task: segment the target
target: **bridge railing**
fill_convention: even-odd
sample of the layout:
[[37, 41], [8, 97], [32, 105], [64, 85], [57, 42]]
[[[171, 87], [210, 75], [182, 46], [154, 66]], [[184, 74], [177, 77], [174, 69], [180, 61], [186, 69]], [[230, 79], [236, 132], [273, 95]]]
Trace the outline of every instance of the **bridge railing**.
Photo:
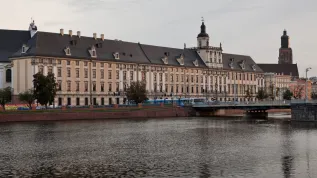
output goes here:
[[292, 105], [293, 104], [306, 103], [317, 103], [317, 100], [310, 100], [301, 99], [297, 100], [291, 100]]

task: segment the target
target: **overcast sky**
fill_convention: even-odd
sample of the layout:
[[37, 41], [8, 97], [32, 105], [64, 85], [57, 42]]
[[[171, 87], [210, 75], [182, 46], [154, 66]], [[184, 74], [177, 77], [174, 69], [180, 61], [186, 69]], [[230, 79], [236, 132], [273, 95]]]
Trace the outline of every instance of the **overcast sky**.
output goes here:
[[317, 54], [316, 50], [317, 30], [317, 0], [191, 0], [9, 0], [1, 0], [0, 15], [1, 28], [26, 30], [33, 16], [40, 31], [59, 32], [59, 28], [64, 28], [66, 34], [70, 28], [75, 33], [79, 30], [85, 36], [91, 36], [95, 32], [99, 35], [104, 32], [106, 38], [170, 47], [182, 48], [185, 42], [189, 48], [196, 46], [196, 37], [199, 32], [201, 23], [201, 17], [204, 17], [211, 45], [218, 46], [221, 41], [225, 53], [229, 53], [250, 55], [258, 63], [278, 63], [278, 50], [280, 46], [280, 38], [284, 29], [287, 29], [290, 40], [290, 44], [293, 49], [293, 59], [299, 66], [300, 75], [304, 76], [306, 66], [314, 68], [308, 75], [317, 75]]

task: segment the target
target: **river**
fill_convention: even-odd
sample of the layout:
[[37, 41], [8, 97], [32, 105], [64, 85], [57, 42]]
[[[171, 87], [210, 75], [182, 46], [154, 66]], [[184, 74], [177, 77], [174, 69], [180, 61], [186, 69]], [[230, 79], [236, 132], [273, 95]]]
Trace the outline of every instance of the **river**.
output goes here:
[[167, 118], [165, 119], [131, 120], [65, 121], [53, 122], [9, 123], [0, 124], [0, 177], [133, 177], [266, 177], [270, 178], [289, 177], [317, 177], [317, 128], [316, 124], [295, 124], [273, 121], [247, 121], [231, 119], [193, 118]]

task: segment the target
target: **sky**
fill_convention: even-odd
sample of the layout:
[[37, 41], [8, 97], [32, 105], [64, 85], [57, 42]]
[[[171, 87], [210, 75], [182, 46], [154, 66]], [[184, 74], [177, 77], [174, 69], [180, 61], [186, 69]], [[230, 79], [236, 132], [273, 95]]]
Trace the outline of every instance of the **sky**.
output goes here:
[[311, 0], [211, 0], [0, 0], [0, 20], [2, 29], [27, 30], [31, 19], [34, 19], [39, 31], [58, 32], [62, 27], [67, 34], [70, 29], [75, 33], [80, 30], [83, 36], [92, 36], [94, 32], [99, 36], [102, 32], [106, 38], [162, 46], [178, 48], [183, 48], [185, 42], [187, 47], [195, 47], [197, 43], [197, 35], [200, 30], [201, 20], [203, 16], [212, 46], [217, 46], [221, 43], [225, 53], [249, 55], [258, 63], [277, 63], [280, 44], [280, 38], [285, 28], [290, 38], [290, 45], [293, 50], [293, 61], [298, 64], [300, 76], [304, 76], [306, 68], [311, 67], [312, 69], [307, 76], [317, 76], [317, 46], [317, 0]]

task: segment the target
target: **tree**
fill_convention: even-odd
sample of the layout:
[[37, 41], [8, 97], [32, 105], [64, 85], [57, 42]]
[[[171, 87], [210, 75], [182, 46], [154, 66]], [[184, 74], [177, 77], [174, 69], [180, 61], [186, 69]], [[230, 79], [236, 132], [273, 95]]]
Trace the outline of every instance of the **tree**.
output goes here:
[[275, 99], [275, 95], [276, 95], [274, 92], [274, 85], [271, 84], [269, 87], [269, 96], [273, 101]]
[[293, 94], [288, 88], [283, 94], [283, 99], [286, 100], [291, 100], [293, 96]]
[[129, 87], [127, 89], [127, 96], [128, 100], [134, 101], [136, 104], [141, 103], [147, 99], [146, 92], [146, 83], [144, 82], [137, 81], [133, 81]]
[[38, 73], [33, 76], [34, 78], [33, 82], [34, 86], [34, 96], [38, 103], [45, 106], [47, 109], [47, 104], [52, 104], [54, 101], [55, 95], [56, 97], [57, 86], [54, 75], [53, 73], [48, 73], [47, 77], [46, 75], [45, 77], [42, 73]]
[[259, 89], [257, 94], [256, 97], [257, 99], [261, 101], [267, 98], [268, 98], [268, 96], [266, 92], [265, 92], [263, 88]]
[[19, 100], [23, 102], [26, 102], [29, 108], [32, 109], [32, 105], [35, 99], [34, 92], [34, 90], [32, 89], [30, 89], [24, 92], [19, 94]]
[[317, 98], [317, 93], [316, 92], [312, 92], [311, 94], [311, 98], [314, 100], [316, 100]]
[[296, 99], [301, 99], [303, 95], [304, 88], [305, 87], [301, 85], [297, 85], [293, 92], [293, 97]]
[[276, 98], [280, 99], [279, 98], [280, 94], [280, 89], [281, 88], [277, 87], [275, 93]]
[[5, 87], [7, 88], [0, 89], [0, 104], [2, 107], [4, 111], [5, 109], [5, 107], [6, 103], [10, 102], [12, 98], [12, 91], [11, 87]]

